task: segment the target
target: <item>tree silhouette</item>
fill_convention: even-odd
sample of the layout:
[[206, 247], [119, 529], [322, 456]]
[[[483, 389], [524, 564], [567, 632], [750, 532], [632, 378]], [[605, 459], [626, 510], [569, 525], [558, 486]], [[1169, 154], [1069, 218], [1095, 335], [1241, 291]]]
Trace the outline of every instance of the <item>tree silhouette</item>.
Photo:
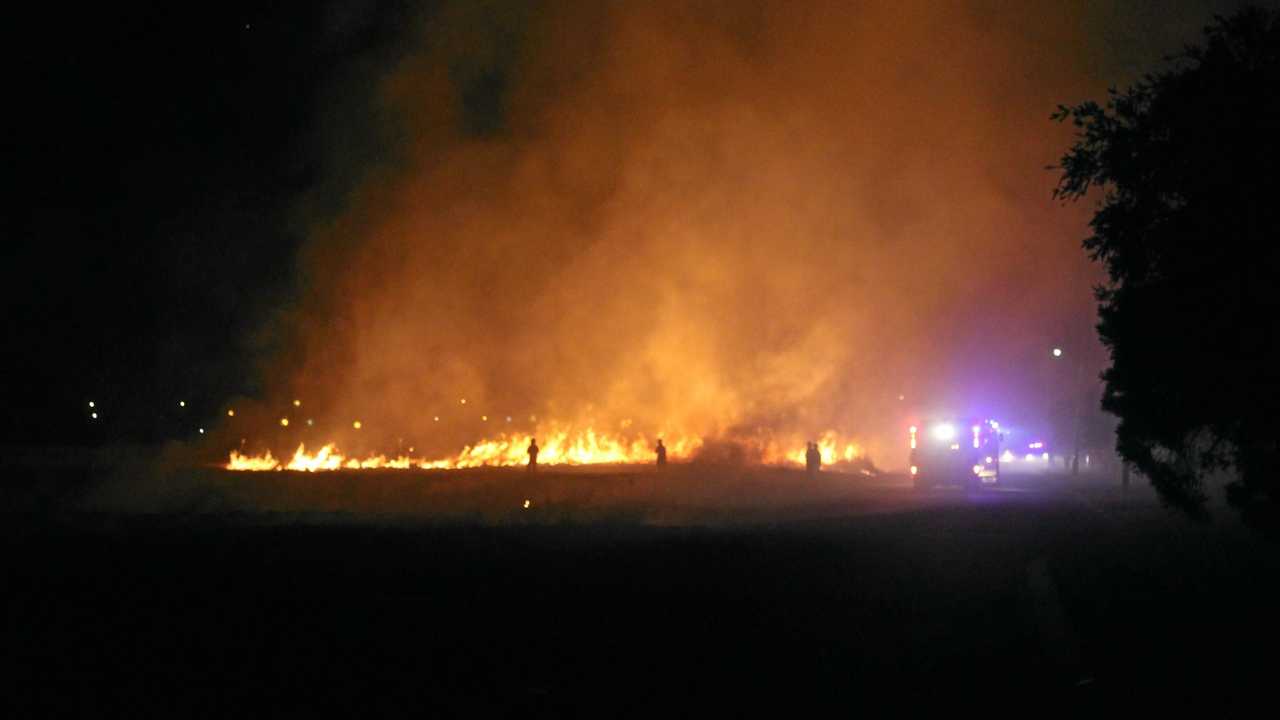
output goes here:
[[1280, 13], [1251, 7], [1229, 17], [1215, 17], [1198, 45], [1190, 46], [1125, 91], [1110, 90], [1105, 105], [1093, 102], [1061, 107], [1052, 117], [1077, 127], [1076, 141], [1054, 169], [1062, 172], [1054, 197], [1074, 201], [1096, 188], [1103, 192], [1083, 244], [1093, 259], [1106, 265], [1109, 280], [1097, 289], [1100, 337], [1110, 352], [1111, 365], [1104, 373], [1103, 408], [1119, 417], [1115, 440], [1121, 456], [1148, 477], [1165, 501], [1197, 515], [1205, 513], [1205, 476], [1226, 471], [1231, 477], [1226, 496], [1249, 519], [1275, 524], [1280, 498], [1280, 351], [1276, 340], [1280, 310], [1280, 90]]

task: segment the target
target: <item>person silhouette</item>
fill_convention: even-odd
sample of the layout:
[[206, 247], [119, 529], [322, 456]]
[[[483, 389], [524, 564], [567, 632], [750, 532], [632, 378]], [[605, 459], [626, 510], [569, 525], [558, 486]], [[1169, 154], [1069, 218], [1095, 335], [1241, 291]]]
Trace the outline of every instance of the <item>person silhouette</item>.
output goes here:
[[807, 443], [806, 454], [806, 464], [807, 474], [812, 477], [818, 472], [821, 462], [821, 456], [816, 443], [811, 441]]
[[537, 459], [539, 452], [539, 448], [534, 438], [531, 438], [530, 444], [527, 451], [529, 457], [528, 464], [528, 469], [531, 471], [535, 470], [537, 466]]
[[667, 462], [667, 452], [662, 439], [658, 439], [655, 449], [657, 467], [665, 466]]

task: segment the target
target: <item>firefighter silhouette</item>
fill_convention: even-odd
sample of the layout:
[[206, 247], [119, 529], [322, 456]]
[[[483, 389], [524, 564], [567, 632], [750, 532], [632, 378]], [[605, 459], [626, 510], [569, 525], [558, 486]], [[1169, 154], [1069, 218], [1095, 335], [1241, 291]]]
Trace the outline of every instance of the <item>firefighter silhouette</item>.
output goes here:
[[821, 462], [821, 455], [816, 442], [811, 441], [807, 443], [806, 452], [806, 468], [808, 475], [812, 476], [816, 474], [819, 470]]
[[539, 452], [539, 448], [534, 438], [531, 438], [530, 444], [527, 450], [529, 458], [528, 463], [528, 469], [531, 471], [537, 468], [537, 459]]
[[655, 449], [657, 466], [665, 466], [667, 462], [667, 452], [662, 439], [658, 439]]

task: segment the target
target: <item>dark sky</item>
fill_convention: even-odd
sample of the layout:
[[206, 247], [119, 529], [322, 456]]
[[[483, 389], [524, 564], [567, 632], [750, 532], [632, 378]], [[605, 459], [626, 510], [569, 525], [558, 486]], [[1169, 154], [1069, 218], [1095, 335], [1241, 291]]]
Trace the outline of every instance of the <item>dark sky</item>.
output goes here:
[[[342, 90], [355, 105], [362, 87], [346, 78], [364, 63], [385, 63], [404, 12], [395, 2], [367, 2], [340, 12], [320, 4], [222, 3], [198, 11], [183, 3], [146, 3], [90, 10], [50, 6], [13, 25], [19, 62], [12, 64], [9, 114], [18, 124], [6, 143], [11, 209], [5, 213], [3, 291], [12, 340], [6, 361], [4, 432], [12, 438], [73, 439], [84, 426], [86, 399], [95, 398], [120, 434], [151, 436], [156, 408], [179, 396], [206, 407], [236, 392], [252, 392], [264, 339], [257, 336], [263, 316], [288, 298], [295, 283], [293, 257], [304, 231], [294, 219], [299, 202], [326, 169], [316, 146], [319, 123], [343, 112], [330, 95]], [[353, 131], [350, 143], [372, 145], [377, 139]]]
[[[223, 3], [197, 10], [179, 2], [90, 10], [49, 7], [12, 22], [5, 203], [2, 289], [8, 329], [0, 440], [56, 442], [182, 436], [237, 395], [265, 398], [316, 386], [322, 376], [396, 395], [396, 377], [415, 372], [414, 361], [386, 352], [373, 363], [353, 351], [357, 341], [438, 349], [442, 331], [421, 331], [421, 318], [384, 320], [404, 304], [430, 303], [431, 312], [482, 321], [491, 310], [495, 329], [522, 323], [524, 308], [566, 317], [565, 293], [600, 289], [570, 282], [552, 294], [502, 275], [440, 269], [435, 286], [450, 289], [460, 307], [406, 288], [453, 251], [400, 240], [428, 227], [489, 255], [503, 252], [504, 243], [545, 247], [536, 257], [591, 270], [622, 246], [671, 255], [674, 250], [633, 225], [640, 204], [660, 222], [689, 218], [690, 228], [741, 230], [706, 206], [760, 201], [753, 223], [783, 223], [767, 201], [783, 185], [733, 180], [756, 163], [716, 159], [797, 129], [821, 140], [847, 110], [865, 112], [867, 92], [883, 92], [889, 150], [849, 151], [866, 168], [837, 176], [830, 158], [802, 159], [829, 144], [806, 141], [797, 155], [760, 154], [758, 167], [801, 184], [828, 181], [857, 197], [848, 207], [871, 208], [874, 193], [925, 182], [893, 165], [915, 159], [902, 119], [939, 111], [921, 99], [932, 95], [981, 98], [950, 127], [936, 119], [918, 121], [921, 138], [940, 132], [973, 142], [937, 143], [971, 166], [983, 147], [1001, 147], [971, 220], [998, 223], [997, 203], [1024, 204], [1053, 186], [1025, 187], [1064, 136], [1046, 119], [1055, 102], [1074, 102], [1130, 80], [1236, 2], [1150, 2], [1016, 3], [919, 3], [892, 19], [874, 2], [863, 17], [839, 4], [815, 3], [814, 17], [831, 17], [833, 27], [811, 29], [805, 14], [784, 3], [603, 3], [417, 3], [368, 0], [357, 3]], [[524, 407], [545, 409], [576, 388], [557, 383], [549, 397], [495, 375], [575, 375], [584, 371], [619, 403], [651, 393], [574, 367], [561, 346], [536, 348], [528, 364], [490, 361], [492, 342], [467, 336], [477, 349], [429, 370]], [[999, 298], [1088, 310], [1089, 267], [1073, 254], [1083, 229], [1080, 209], [1063, 211], [1058, 221], [1038, 206], [1009, 224], [1022, 235], [1040, 226], [1057, 250], [1028, 250], [1046, 264], [1016, 262], [1016, 271], [1068, 277], [1029, 301], [1019, 283]], [[454, 218], [465, 210], [517, 221], [540, 216], [549, 232], [611, 235], [584, 257], [527, 229], [492, 245], [474, 238], [501, 225]], [[548, 157], [563, 158], [581, 173], [557, 196], [497, 190]], [[907, 203], [877, 200], [875, 223], [849, 225], [839, 212], [810, 208], [796, 227], [810, 233], [827, 218], [855, 233], [908, 225], [919, 210]], [[724, 182], [733, 189], [698, 196], [698, 213], [651, 189], [626, 186], [638, 173], [669, 172], [700, 186]], [[671, 296], [687, 304], [704, 289], [736, 309], [751, 305], [738, 284], [695, 273]], [[730, 333], [705, 352], [680, 357], [692, 374], [724, 375], [726, 353], [738, 352], [741, 336]], [[847, 331], [774, 323], [780, 342], [824, 348]], [[671, 126], [681, 138], [706, 136], [715, 150], [697, 163], [672, 162]], [[1084, 316], [1044, 316], [1045, 339], [1090, 323]], [[708, 401], [741, 407], [737, 420], [764, 416], [719, 386]], [[952, 326], [939, 351], [967, 351], [982, 344]], [[780, 398], [771, 411], [807, 395], [787, 384], [752, 389]], [[858, 356], [847, 360], [860, 380], [882, 379], [887, 371]], [[885, 251], [857, 267], [864, 274], [906, 257]], [[626, 159], [602, 172], [593, 158], [615, 145]], [[424, 187], [444, 167], [459, 181], [448, 192]], [[1013, 364], [1043, 340], [1001, 345]], [[323, 318], [361, 326], [330, 341]], [[789, 309], [800, 314], [823, 313], [827, 300], [812, 298]], [[972, 182], [935, 153], [939, 177]], [[92, 398], [111, 422], [88, 423], [85, 408]], [[836, 379], [802, 392], [848, 392]], [[344, 411], [357, 404], [329, 392], [325, 403]], [[523, 289], [508, 302], [490, 297], [503, 286]], [[778, 354], [759, 361], [794, 368], [794, 358]], [[869, 333], [884, 333], [858, 315], [849, 324]], [[683, 343], [711, 326], [690, 320]], [[360, 274], [352, 286], [335, 281], [347, 267]], [[630, 86], [649, 89], [653, 98], [627, 98]], [[850, 95], [827, 87], [842, 81], [860, 86]], [[607, 356], [610, 349], [589, 344], [583, 357]], [[862, 189], [858, 179], [878, 175], [876, 192]], [[1037, 323], [1025, 318], [1009, 326], [1024, 334]], [[919, 326], [902, 344], [920, 350]], [[686, 260], [705, 266], [712, 255], [693, 253]], [[998, 395], [990, 375], [973, 382]], [[999, 254], [1013, 245], [1003, 241], [981, 251]], [[807, 283], [781, 284], [780, 298]], [[659, 361], [628, 370], [654, 374]], [[1017, 162], [1033, 174], [999, 170]], [[999, 311], [981, 327], [1000, 328]], [[742, 274], [765, 266], [743, 261]], [[334, 313], [350, 297], [354, 310]]]

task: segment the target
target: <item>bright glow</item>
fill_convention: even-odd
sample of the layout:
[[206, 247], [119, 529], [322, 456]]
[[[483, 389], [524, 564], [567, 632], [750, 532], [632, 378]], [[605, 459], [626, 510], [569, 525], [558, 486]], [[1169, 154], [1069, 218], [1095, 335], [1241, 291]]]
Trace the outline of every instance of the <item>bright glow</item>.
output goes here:
[[439, 422], [440, 419], [439, 416], [434, 416], [433, 419], [434, 422]]
[[95, 402], [93, 401], [89, 401], [88, 403], [88, 407], [90, 408], [94, 408], [95, 406]]
[[993, 458], [992, 456], [988, 456], [985, 458], [985, 462], [989, 464], [993, 462]]
[[531, 504], [531, 502], [529, 499], [525, 499], [523, 503], [523, 508], [526, 509], [530, 508]]
[[913, 477], [914, 476], [918, 474], [918, 467], [914, 465], [913, 465], [911, 466], [910, 467], [910, 473]]
[[185, 407], [186, 405], [185, 401], [179, 401], [178, 403], [179, 407]]
[[990, 423], [990, 424], [992, 428], [998, 430], [1000, 426], [998, 422], [994, 420], [993, 419]]
[[1062, 349], [1055, 347], [1052, 351], [1052, 355], [1055, 357], [1061, 357], [1063, 353]]
[[296, 407], [300, 407], [301, 403], [302, 402], [298, 399], [294, 399], [296, 400], [293, 400], [293, 405]]
[[306, 422], [306, 423], [309, 427], [314, 425], [314, 420], [310, 418], [308, 418]]
[[227, 416], [230, 417], [234, 417], [235, 413], [234, 409], [228, 409], [227, 412]]
[[360, 420], [356, 420], [352, 423], [352, 427], [357, 430], [358, 430], [362, 428], [362, 424]]
[[279, 422], [282, 427], [287, 427], [289, 424], [289, 419], [286, 417], [282, 418], [281, 418]]
[[460, 404], [465, 405], [467, 402], [468, 401], [464, 398], [463, 397], [460, 401]]
[[983, 470], [983, 465], [975, 465], [971, 468], [974, 474], [980, 474]]
[[913, 434], [917, 433], [917, 427], [913, 425], [909, 427], [909, 432]]
[[96, 419], [98, 418], [98, 414], [95, 412], [91, 413], [91, 419]]
[[959, 450], [960, 446], [958, 443], [953, 443], [950, 447], [949, 449], [954, 451], [955, 450]]
[[981, 428], [977, 425], [972, 426], [973, 442], [973, 447], [978, 448], [980, 444], [980, 434]]
[[1037, 457], [1033, 454], [1029, 453], [1027, 454], [1026, 454], [1024, 459], [1029, 462], [1035, 461]]
[[913, 425], [909, 427], [910, 439], [909, 444], [911, 449], [917, 449], [917, 440], [916, 435], [917, 431], [917, 427]]
[[1038, 441], [1036, 442], [1030, 443], [1028, 447], [1032, 449], [1038, 449], [1043, 448], [1044, 444], [1043, 442]]
[[1046, 452], [1041, 455], [1041, 459], [1045, 461], [1049, 461], [1049, 454]]
[[204, 428], [199, 428], [198, 430], [199, 434], [204, 434], [205, 432]]
[[1010, 450], [1005, 450], [1000, 459], [1004, 462], [1011, 462], [1015, 460], [1015, 457]]
[[[850, 462], [861, 458], [865, 455], [862, 446], [855, 442], [842, 441], [834, 431], [827, 431], [817, 441], [820, 458], [823, 465], [830, 465], [841, 461]], [[794, 465], [803, 465], [806, 461], [805, 451], [797, 448], [787, 452], [775, 447], [764, 447], [764, 463], [769, 464], [776, 464], [782, 460]], [[657, 437], [662, 437], [661, 432]]]
[[[504, 433], [465, 447], [455, 455], [433, 458], [413, 456], [413, 447], [407, 453], [390, 456], [376, 454], [360, 457], [344, 456], [332, 442], [310, 452], [301, 444], [290, 459], [278, 459], [269, 452], [252, 456], [233, 451], [225, 467], [229, 470], [291, 470], [310, 471], [379, 468], [424, 470], [522, 466], [527, 464], [530, 435]], [[581, 429], [553, 426], [538, 429], [539, 465], [651, 464], [655, 439], [661, 437], [672, 462], [690, 458], [702, 444], [701, 437], [666, 431], [652, 435], [639, 434], [621, 435], [599, 432], [589, 427]], [[833, 431], [827, 431], [816, 440], [823, 465], [856, 463], [865, 458], [865, 450], [860, 444]], [[792, 445], [770, 440], [759, 446], [761, 462], [766, 465], [802, 466], [805, 461], [805, 450], [800, 438]]]
[[481, 421], [486, 421], [488, 420], [488, 416], [486, 415], [482, 415], [481, 419], [483, 420]]
[[941, 423], [934, 426], [932, 431], [933, 435], [937, 440], [944, 441], [952, 440], [956, 434], [956, 428], [951, 423]]

